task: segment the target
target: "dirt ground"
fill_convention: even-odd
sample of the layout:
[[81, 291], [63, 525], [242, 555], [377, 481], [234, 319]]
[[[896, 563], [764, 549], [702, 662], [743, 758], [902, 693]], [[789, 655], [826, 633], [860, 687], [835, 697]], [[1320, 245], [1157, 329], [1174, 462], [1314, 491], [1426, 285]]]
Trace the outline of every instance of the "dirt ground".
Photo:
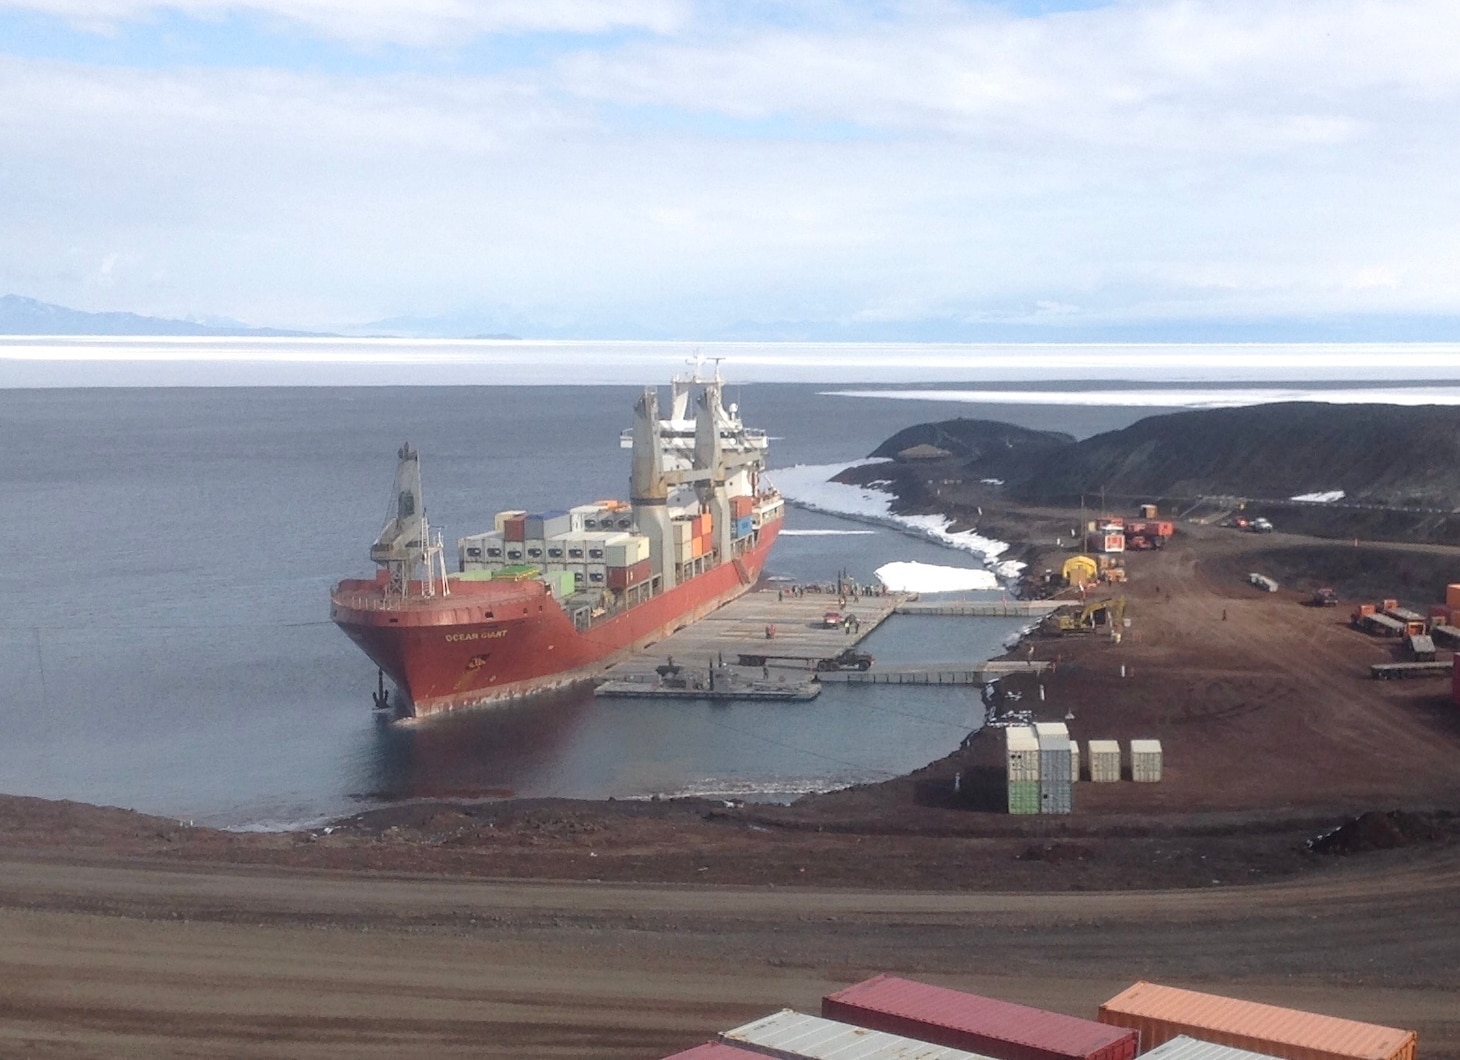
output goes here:
[[[1066, 719], [1076, 739], [1158, 737], [1166, 754], [1162, 783], [1078, 784], [1071, 817], [1018, 818], [994, 811], [1000, 742], [994, 732], [909, 777], [772, 807], [690, 801], [577, 803], [556, 801], [411, 804], [353, 818], [312, 834], [225, 834], [122, 811], [26, 799], [0, 799], [0, 1056], [295, 1056], [660, 1057], [783, 1005], [814, 1011], [821, 993], [886, 970], [1092, 1018], [1099, 1003], [1136, 979], [1152, 979], [1419, 1030], [1422, 1059], [1460, 1060], [1460, 707], [1450, 704], [1448, 679], [1373, 682], [1368, 665], [1393, 658], [1394, 645], [1350, 630], [1346, 617], [1357, 595], [1428, 570], [1460, 569], [1460, 550], [1360, 546], [1185, 525], [1168, 550], [1129, 556], [1128, 628], [1118, 644], [1105, 637], [1031, 638], [1034, 656], [1057, 664], [1042, 684], [1009, 685], [1042, 720]], [[1030, 540], [1052, 542], [1068, 513], [1021, 512]], [[1301, 605], [1319, 582], [1346, 598], [1336, 610]], [[1245, 584], [1255, 569], [1293, 586], [1269, 595]]]

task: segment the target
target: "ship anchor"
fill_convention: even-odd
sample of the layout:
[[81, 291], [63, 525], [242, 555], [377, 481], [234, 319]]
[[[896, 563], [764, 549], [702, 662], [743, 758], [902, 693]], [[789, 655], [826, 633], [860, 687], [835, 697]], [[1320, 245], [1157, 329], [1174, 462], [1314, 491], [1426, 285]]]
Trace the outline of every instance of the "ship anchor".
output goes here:
[[374, 703], [374, 709], [378, 711], [384, 711], [390, 709], [389, 699], [390, 695], [389, 690], [385, 688], [383, 670], [378, 670], [378, 690], [372, 693], [372, 699]]

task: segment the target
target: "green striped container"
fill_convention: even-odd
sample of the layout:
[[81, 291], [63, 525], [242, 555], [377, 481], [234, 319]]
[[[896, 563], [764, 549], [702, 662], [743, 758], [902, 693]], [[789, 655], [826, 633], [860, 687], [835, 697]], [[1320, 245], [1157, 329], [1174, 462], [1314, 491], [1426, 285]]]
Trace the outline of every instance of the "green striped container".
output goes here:
[[1040, 814], [1041, 806], [1040, 781], [1008, 781], [1008, 813], [1013, 814]]

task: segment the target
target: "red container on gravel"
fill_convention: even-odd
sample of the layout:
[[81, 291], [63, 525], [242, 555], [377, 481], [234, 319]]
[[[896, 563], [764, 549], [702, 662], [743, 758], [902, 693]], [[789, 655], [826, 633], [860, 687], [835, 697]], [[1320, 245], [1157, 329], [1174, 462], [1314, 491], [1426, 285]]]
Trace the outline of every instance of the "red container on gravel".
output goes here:
[[882, 975], [824, 997], [822, 1005], [822, 1017], [982, 1054], [1002, 1060], [1135, 1060], [1140, 1036], [1135, 1031], [964, 992]]

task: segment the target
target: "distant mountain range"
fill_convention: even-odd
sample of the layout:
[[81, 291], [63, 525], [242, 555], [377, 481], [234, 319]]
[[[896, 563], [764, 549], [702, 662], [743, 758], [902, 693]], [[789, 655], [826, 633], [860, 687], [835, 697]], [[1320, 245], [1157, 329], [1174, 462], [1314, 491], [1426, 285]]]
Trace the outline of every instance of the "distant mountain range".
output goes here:
[[76, 310], [13, 294], [0, 296], [0, 334], [17, 335], [196, 336], [308, 336], [317, 333], [268, 328], [254, 328], [235, 321], [222, 321], [209, 323], [153, 317], [127, 312], [94, 313]]
[[721, 325], [709, 321], [691, 336], [644, 321], [620, 322], [568, 315], [553, 318], [499, 308], [434, 315], [403, 315], [319, 332], [253, 327], [231, 320], [178, 320], [121, 312], [88, 313], [16, 295], [0, 296], [0, 334], [29, 335], [323, 336], [514, 340], [519, 338], [580, 340], [788, 342], [1119, 343], [1303, 342], [1431, 342], [1460, 340], [1460, 318], [1370, 315], [1309, 319], [1134, 321], [1119, 324], [945, 319], [845, 322], [834, 320], [743, 321]]

